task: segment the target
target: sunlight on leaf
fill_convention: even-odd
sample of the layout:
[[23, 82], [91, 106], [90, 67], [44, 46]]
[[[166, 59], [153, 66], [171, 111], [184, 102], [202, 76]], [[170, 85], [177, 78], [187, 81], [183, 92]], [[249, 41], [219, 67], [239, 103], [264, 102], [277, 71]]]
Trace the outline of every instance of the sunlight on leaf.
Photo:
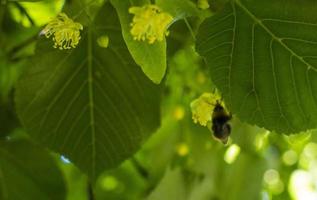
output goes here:
[[239, 146], [235, 144], [231, 144], [233, 145], [230, 145], [226, 151], [225, 156], [224, 154], [224, 159], [228, 164], [232, 164], [237, 158], [240, 153], [241, 150]]
[[109, 37], [107, 35], [104, 35], [100, 36], [97, 40], [97, 42], [100, 47], [107, 48], [109, 45]]
[[282, 159], [284, 163], [285, 164], [289, 166], [296, 164], [298, 160], [298, 156], [296, 152], [292, 150], [289, 150], [285, 152], [284, 151]]

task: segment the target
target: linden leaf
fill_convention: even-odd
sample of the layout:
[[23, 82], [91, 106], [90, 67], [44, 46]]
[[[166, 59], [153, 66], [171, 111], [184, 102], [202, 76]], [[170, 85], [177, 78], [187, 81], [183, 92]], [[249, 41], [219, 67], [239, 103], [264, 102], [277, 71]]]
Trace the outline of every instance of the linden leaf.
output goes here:
[[42, 1], [44, 0], [6, 0], [9, 2], [37, 2]]
[[285, 1], [267, 0], [263, 1], [251, 0], [233, 0], [221, 12], [207, 19], [201, 26], [197, 38], [196, 49], [206, 60], [211, 72], [211, 78], [223, 95], [229, 110], [243, 120], [281, 133], [294, 133], [317, 127], [317, 61], [316, 57], [317, 45], [317, 17], [316, 13], [317, 5], [314, 1], [304, 1], [298, 2], [291, 0]]
[[186, 17], [193, 16], [197, 16], [199, 15], [199, 11], [197, 5], [191, 1], [189, 0], [155, 0], [156, 4], [161, 7], [164, 11], [168, 12], [174, 16], [174, 18], [179, 19]]
[[[85, 27], [80, 41], [76, 49], [62, 51], [52, 48], [49, 41], [45, 39], [39, 42], [35, 55], [27, 67], [28, 71], [24, 75], [17, 86], [16, 97], [17, 112], [23, 124], [33, 138], [52, 149], [66, 156], [93, 180], [104, 170], [114, 167], [135, 153], [143, 143], [160, 124], [159, 105], [160, 87], [150, 82], [134, 62], [129, 53], [122, 38], [119, 22], [114, 9], [107, 3], [89, 27]], [[109, 40], [107, 48], [99, 45], [98, 40], [106, 34]]]
[[37, 199], [46, 200], [59, 199], [61, 200], [66, 198], [66, 191], [64, 177], [49, 152], [26, 140], [0, 140], [0, 199], [5, 200], [32, 200]]

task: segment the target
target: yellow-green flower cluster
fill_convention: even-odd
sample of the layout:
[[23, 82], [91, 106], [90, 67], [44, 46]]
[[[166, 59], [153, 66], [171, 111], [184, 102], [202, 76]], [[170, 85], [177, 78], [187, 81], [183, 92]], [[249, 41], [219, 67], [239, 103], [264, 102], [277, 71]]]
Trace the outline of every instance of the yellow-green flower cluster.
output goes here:
[[158, 6], [154, 5], [146, 5], [142, 7], [133, 7], [129, 8], [129, 13], [134, 14], [134, 16], [131, 24], [131, 28], [130, 32], [135, 40], [142, 41], [148, 40], [148, 43], [153, 44], [156, 40], [158, 41], [162, 41], [168, 33], [167, 29], [169, 24], [172, 22], [173, 18], [170, 14], [161, 11], [161, 10]]
[[190, 107], [191, 105], [192, 117], [193, 121], [196, 123], [198, 123], [203, 126], [207, 126], [208, 122], [211, 122], [212, 113], [216, 104], [217, 100], [224, 108], [224, 105], [222, 101], [220, 101], [221, 98], [219, 94], [215, 93], [203, 93], [200, 97], [191, 102]]
[[54, 47], [54, 48], [58, 48], [62, 50], [64, 49], [68, 49], [75, 48], [78, 44], [81, 37], [80, 36], [80, 30], [83, 30], [83, 26], [79, 23], [74, 22], [72, 19], [68, 18], [68, 16], [64, 13], [60, 13], [56, 18], [49, 22], [43, 30], [43, 32], [47, 38], [48, 38], [53, 35], [53, 41], [55, 42]]

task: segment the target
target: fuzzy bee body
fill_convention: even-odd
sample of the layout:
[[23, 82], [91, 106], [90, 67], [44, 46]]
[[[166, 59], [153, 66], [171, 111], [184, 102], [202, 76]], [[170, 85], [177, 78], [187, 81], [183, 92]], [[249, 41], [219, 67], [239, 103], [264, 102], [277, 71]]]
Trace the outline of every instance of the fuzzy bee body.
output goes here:
[[228, 114], [222, 105], [218, 102], [217, 102], [213, 111], [212, 116], [212, 128], [214, 136], [225, 144], [226, 144], [230, 135], [231, 131], [231, 127], [228, 123], [228, 121], [232, 118], [231, 114]]

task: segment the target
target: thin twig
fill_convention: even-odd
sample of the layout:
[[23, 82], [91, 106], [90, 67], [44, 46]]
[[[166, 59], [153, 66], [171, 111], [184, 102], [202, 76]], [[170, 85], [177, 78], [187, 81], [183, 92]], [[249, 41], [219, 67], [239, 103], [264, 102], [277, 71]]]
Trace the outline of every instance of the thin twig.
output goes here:
[[184, 21], [186, 25], [189, 30], [191, 35], [195, 42], [196, 38], [194, 32], [186, 17], [184, 17]]
[[17, 2], [14, 2], [14, 4], [19, 10], [19, 11], [25, 15], [31, 24], [32, 25], [34, 26], [35, 25], [34, 21], [23, 6], [19, 5], [21, 4]]
[[90, 182], [88, 182], [88, 200], [95, 200], [95, 196], [94, 193], [93, 188]]
[[131, 157], [131, 161], [137, 171], [144, 179], [148, 179], [149, 178], [149, 174], [147, 170], [141, 165], [137, 159], [133, 157], [132, 159]]
[[13, 57], [9, 58], [9, 61], [13, 63], [15, 63], [19, 62], [23, 60], [29, 59], [33, 57], [33, 55], [27, 55], [25, 56]]
[[8, 53], [9, 58], [13, 58], [15, 54], [21, 50], [22, 49], [26, 47], [37, 40], [39, 36], [38, 37], [38, 32], [37, 34], [27, 39], [11, 49]]

